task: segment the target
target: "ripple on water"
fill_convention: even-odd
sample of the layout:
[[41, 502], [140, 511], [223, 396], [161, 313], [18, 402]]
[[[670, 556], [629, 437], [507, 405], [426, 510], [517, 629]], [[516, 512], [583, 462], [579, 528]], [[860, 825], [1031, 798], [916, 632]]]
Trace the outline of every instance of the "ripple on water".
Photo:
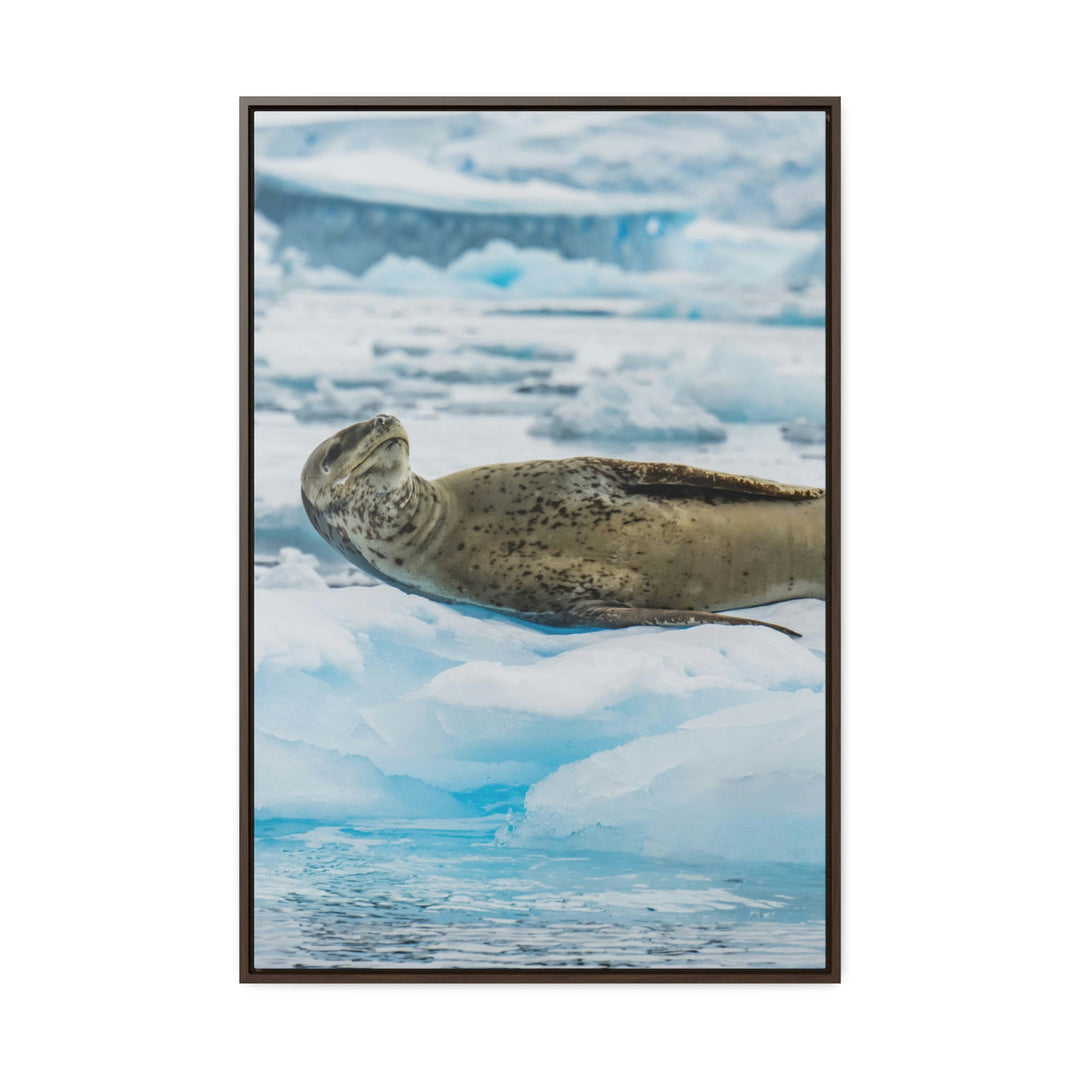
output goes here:
[[496, 846], [491, 824], [472, 831], [373, 827], [321, 827], [260, 837], [256, 845], [255, 914], [257, 968], [406, 967], [457, 968], [525, 967], [822, 968], [825, 954], [824, 873], [820, 867], [733, 863], [694, 867], [616, 853], [576, 853], [571, 857]]

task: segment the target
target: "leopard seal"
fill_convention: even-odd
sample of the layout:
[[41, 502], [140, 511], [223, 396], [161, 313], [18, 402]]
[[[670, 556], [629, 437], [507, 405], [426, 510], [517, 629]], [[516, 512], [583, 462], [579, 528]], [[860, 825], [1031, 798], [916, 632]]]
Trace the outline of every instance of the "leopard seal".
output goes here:
[[312, 451], [301, 473], [302, 502], [315, 530], [345, 557], [381, 581], [440, 602], [474, 604], [533, 622], [559, 627], [687, 626], [710, 623], [762, 625], [798, 637], [786, 627], [718, 613], [796, 598], [825, 596], [825, 491], [679, 465], [584, 457], [477, 466], [429, 481], [411, 471], [408, 436], [399, 419], [383, 414], [341, 430]]

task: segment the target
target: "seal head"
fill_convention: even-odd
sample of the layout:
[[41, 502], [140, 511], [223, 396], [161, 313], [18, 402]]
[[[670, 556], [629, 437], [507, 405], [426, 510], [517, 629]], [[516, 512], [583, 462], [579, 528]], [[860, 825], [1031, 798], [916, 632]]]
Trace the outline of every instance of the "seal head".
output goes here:
[[390, 524], [410, 497], [413, 486], [410, 466], [408, 437], [402, 424], [393, 416], [381, 414], [371, 420], [357, 423], [340, 431], [319, 445], [309, 456], [302, 472], [302, 499], [306, 512], [319, 534], [347, 558], [370, 570], [370, 566], [348, 537], [357, 527], [374, 538], [382, 531], [381, 526]]

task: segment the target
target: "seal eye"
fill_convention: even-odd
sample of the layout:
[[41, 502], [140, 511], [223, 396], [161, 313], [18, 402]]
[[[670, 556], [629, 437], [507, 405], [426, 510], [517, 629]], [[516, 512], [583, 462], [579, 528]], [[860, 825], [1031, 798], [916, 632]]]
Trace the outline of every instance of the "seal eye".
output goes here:
[[331, 447], [322, 460], [321, 467], [324, 474], [329, 474], [331, 467], [341, 456], [344, 448], [339, 440]]

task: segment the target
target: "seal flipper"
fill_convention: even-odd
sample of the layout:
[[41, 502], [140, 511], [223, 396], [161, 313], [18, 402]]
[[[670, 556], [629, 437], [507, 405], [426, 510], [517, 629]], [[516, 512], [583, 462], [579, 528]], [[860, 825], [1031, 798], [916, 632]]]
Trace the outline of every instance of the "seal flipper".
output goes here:
[[586, 602], [575, 605], [566, 612], [525, 616], [531, 620], [554, 626], [616, 629], [634, 626], [652, 626], [683, 627], [714, 624], [759, 626], [775, 630], [794, 638], [802, 637], [798, 632], [777, 624], [751, 619], [703, 611], [633, 607], [605, 604], [601, 602]]
[[716, 472], [691, 466], [668, 463], [649, 463], [600, 458], [586, 459], [615, 478], [628, 491], [652, 488], [659, 493], [663, 488], [699, 489], [703, 492], [723, 492], [741, 495], [802, 500], [816, 499], [824, 496], [825, 489], [786, 484], [754, 477]]

